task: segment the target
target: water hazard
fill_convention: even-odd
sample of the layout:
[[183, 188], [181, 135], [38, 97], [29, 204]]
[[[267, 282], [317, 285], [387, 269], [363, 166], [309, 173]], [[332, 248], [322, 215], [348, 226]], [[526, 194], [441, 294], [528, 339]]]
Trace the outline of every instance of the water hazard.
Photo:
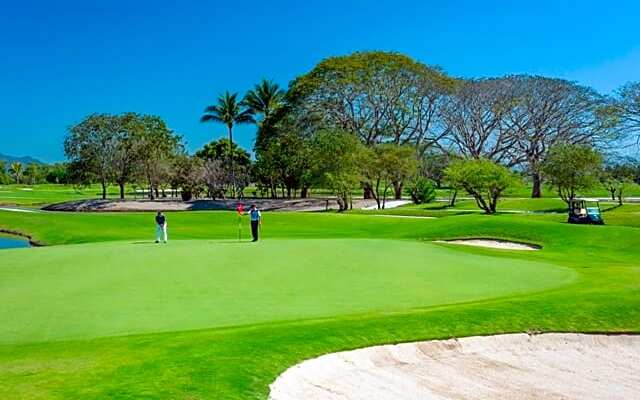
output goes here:
[[31, 246], [28, 240], [17, 236], [0, 235], [0, 249], [21, 248], [31, 247]]

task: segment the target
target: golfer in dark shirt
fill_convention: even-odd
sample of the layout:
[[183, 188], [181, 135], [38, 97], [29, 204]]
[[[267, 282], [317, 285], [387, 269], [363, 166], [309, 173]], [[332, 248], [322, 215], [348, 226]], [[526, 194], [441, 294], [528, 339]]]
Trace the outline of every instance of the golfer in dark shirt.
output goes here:
[[255, 204], [252, 204], [249, 212], [251, 223], [251, 228], [253, 239], [252, 241], [254, 242], [258, 241], [259, 235], [259, 228], [261, 224], [261, 213]]
[[163, 239], [164, 243], [167, 243], [167, 225], [166, 218], [163, 214], [162, 212], [158, 212], [155, 218], [156, 226], [156, 243], [160, 243], [160, 240]]

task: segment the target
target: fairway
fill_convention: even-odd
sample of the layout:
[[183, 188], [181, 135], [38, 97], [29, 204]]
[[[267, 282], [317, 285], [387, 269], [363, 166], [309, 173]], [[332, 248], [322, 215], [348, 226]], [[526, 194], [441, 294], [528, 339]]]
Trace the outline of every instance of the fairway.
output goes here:
[[282, 239], [255, 244], [226, 241], [184, 240], [161, 245], [145, 242], [118, 242], [5, 251], [0, 272], [0, 303], [5, 305], [0, 312], [0, 343], [17, 343], [80, 339], [139, 333], [175, 331], [377, 312], [389, 312], [489, 298], [530, 291], [537, 291], [565, 284], [573, 279], [574, 273], [570, 269], [540, 262], [477, 255], [419, 241], [347, 239], [307, 240], [286, 240]]

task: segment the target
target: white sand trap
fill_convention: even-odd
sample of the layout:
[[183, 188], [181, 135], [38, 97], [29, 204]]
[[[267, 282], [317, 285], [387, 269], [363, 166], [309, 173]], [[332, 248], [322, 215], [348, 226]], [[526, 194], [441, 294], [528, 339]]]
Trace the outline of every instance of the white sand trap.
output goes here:
[[617, 400], [640, 399], [640, 336], [626, 335], [546, 334], [532, 336], [525, 334], [502, 335], [379, 346], [327, 355], [304, 362], [287, 370], [271, 386], [270, 400], [355, 400], [500, 399], [528, 400], [533, 399], [598, 399]]
[[0, 211], [17, 212], [34, 213], [39, 211], [34, 210], [17, 208], [12, 208], [0, 207]]
[[[412, 203], [412, 201], [406, 200], [389, 200], [391, 201], [386, 201], [385, 205], [385, 209], [389, 209]], [[363, 210], [376, 210], [378, 205], [374, 204], [373, 205], [362, 207]]]
[[443, 243], [461, 245], [498, 249], [510, 250], [533, 251], [541, 249], [539, 246], [502, 240], [480, 239], [462, 239], [458, 240], [436, 241], [438, 243]]

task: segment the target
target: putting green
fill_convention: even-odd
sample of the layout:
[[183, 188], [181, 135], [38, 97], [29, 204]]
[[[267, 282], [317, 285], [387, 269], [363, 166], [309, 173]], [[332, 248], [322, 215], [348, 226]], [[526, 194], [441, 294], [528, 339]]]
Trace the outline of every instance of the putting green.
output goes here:
[[254, 244], [217, 241], [175, 241], [167, 245], [116, 242], [3, 251], [0, 266], [0, 343], [19, 343], [77, 339], [150, 332], [173, 331], [298, 319], [326, 317], [360, 313], [401, 311], [413, 308], [460, 302], [546, 289], [571, 282], [575, 275], [571, 270], [545, 263], [500, 257], [490, 257], [414, 241], [382, 240], [270, 240]]

